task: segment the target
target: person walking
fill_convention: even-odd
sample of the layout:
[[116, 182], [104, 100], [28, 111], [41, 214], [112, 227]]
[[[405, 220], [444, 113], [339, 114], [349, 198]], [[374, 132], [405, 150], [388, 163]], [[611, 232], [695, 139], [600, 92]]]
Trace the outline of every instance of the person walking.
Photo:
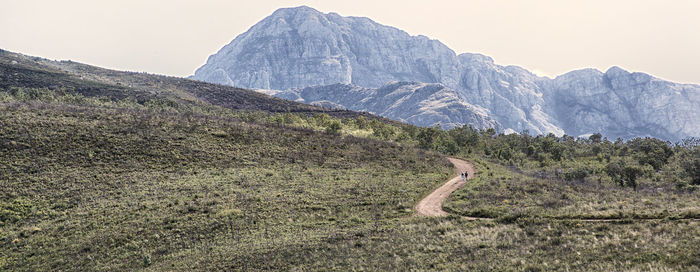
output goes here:
[[461, 177], [464, 182], [465, 179], [465, 174], [463, 173], [461, 173]]
[[464, 172], [463, 175], [463, 176], [465, 180], [465, 182], [468, 178], [468, 172]]

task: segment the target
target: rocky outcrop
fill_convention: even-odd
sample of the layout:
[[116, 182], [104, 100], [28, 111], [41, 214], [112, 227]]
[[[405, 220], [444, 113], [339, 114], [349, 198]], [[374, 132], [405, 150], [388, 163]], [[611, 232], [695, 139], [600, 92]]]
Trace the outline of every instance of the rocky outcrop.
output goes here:
[[553, 115], [558, 117], [560, 125], [568, 134], [577, 135], [601, 132], [608, 137], [621, 138], [643, 137], [648, 136], [670, 140], [678, 140], [683, 138], [700, 136], [700, 85], [678, 84], [658, 79], [643, 73], [631, 73], [618, 67], [613, 67], [604, 73], [591, 69], [570, 72], [546, 83], [545, 103]]
[[393, 82], [380, 88], [368, 88], [345, 84], [336, 84], [324, 86], [309, 87], [301, 89], [290, 89], [283, 91], [260, 91], [272, 95], [290, 100], [332, 108], [346, 108], [351, 110], [368, 112], [392, 119], [406, 122], [422, 126], [432, 126], [437, 125], [447, 129], [467, 124], [481, 128], [492, 128], [503, 131], [503, 127], [490, 117], [485, 109], [467, 103], [456, 90], [448, 88], [442, 84], [430, 83], [402, 82]]
[[542, 134], [553, 133], [560, 136], [565, 133], [557, 124], [557, 120], [551, 116], [545, 111], [543, 93], [540, 83], [548, 79], [539, 77], [520, 67], [514, 66], [504, 66], [498, 65], [489, 57], [478, 54], [462, 54], [458, 56], [461, 64], [461, 72], [459, 84], [456, 88], [461, 92], [469, 103], [480, 106], [488, 110], [490, 116], [506, 127], [518, 132], [526, 130], [534, 134]]

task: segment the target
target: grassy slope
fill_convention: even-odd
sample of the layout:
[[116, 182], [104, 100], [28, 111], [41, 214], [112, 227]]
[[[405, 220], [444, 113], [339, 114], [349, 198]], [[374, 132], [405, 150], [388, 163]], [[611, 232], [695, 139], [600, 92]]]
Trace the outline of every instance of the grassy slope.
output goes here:
[[[532, 172], [515, 171], [496, 162], [475, 157], [471, 159], [477, 164], [479, 175], [445, 203], [446, 209], [454, 213], [473, 216], [498, 217], [516, 217], [520, 216], [533, 217], [598, 219], [615, 218], [652, 218], [657, 219], [700, 218], [700, 191], [691, 191], [679, 190], [669, 183], [646, 184], [636, 191], [631, 188], [622, 187], [599, 177], [589, 177], [578, 180], [566, 180], [555, 176], [542, 169]], [[593, 159], [589, 163], [596, 163]], [[579, 162], [586, 160], [581, 158]]]
[[388, 123], [398, 124], [398, 122], [364, 113], [342, 110], [326, 109], [314, 106], [289, 101], [262, 94], [254, 91], [179, 78], [141, 73], [116, 71], [69, 61], [53, 61], [37, 57], [32, 57], [6, 51], [0, 50], [0, 88], [21, 87], [31, 88], [68, 89], [72, 92], [78, 93], [86, 97], [103, 97], [119, 100], [127, 98], [134, 100], [140, 103], [154, 99], [162, 99], [181, 104], [189, 105], [194, 103], [205, 104], [227, 109], [250, 111], [312, 113], [325, 113], [335, 117], [350, 118], [362, 116]]
[[[543, 217], [604, 216], [621, 212], [631, 217], [644, 207], [644, 212], [671, 219], [680, 214], [683, 202], [688, 210], [697, 210], [697, 194], [678, 192], [666, 187], [654, 192], [635, 192], [587, 178], [577, 183], [549, 177], [539, 178], [547, 169], [516, 171], [472, 155], [482, 176], [448, 201], [446, 209], [463, 214], [484, 213], [501, 219], [490, 222], [468, 222], [454, 216], [442, 219], [411, 217], [411, 205], [450, 175], [450, 166], [437, 154], [408, 147], [418, 142], [416, 127], [387, 126], [356, 119], [357, 113], [327, 110], [271, 98], [248, 91], [168, 77], [111, 71], [75, 63], [55, 62], [0, 51], [0, 187], [0, 270], [353, 270], [497, 270], [501, 271], [576, 270], [697, 270], [700, 266], [700, 227], [698, 221], [625, 221], [610, 223], [552, 220]], [[323, 133], [325, 124], [336, 122], [323, 116], [308, 116], [321, 111], [343, 119], [341, 135]], [[240, 109], [298, 113], [273, 114], [251, 113]], [[392, 139], [404, 144], [380, 141], [376, 138]], [[31, 87], [18, 91], [12, 87]]]
[[553, 269], [612, 270], [620, 268], [698, 267], [699, 223], [667, 221], [611, 224], [520, 219], [511, 225], [494, 222], [467, 222], [455, 217], [440, 219], [410, 217], [410, 208], [424, 193], [446, 178], [451, 167], [438, 155], [392, 144], [347, 136], [336, 136], [290, 127], [140, 111], [46, 105], [3, 105], [1, 122], [2, 154], [2, 172], [4, 222], [1, 233], [3, 270], [105, 270], [276, 269], [411, 269]]
[[1, 107], [0, 125], [2, 206], [2, 256], [0, 263], [4, 269], [49, 270], [67, 268], [79, 270], [134, 269], [151, 265], [177, 264], [176, 268], [211, 266], [210, 253], [217, 248], [233, 264], [245, 262], [258, 266], [268, 262], [261, 257], [294, 245], [302, 245], [311, 249], [325, 245], [333, 236], [359, 237], [368, 235], [385, 227], [395, 218], [409, 216], [411, 207], [423, 193], [447, 177], [450, 170], [448, 163], [436, 154], [368, 139], [330, 135], [310, 130], [265, 124], [253, 124], [232, 120], [209, 119], [204, 116], [188, 116], [129, 110], [91, 108], [44, 104], [38, 105], [14, 104]]

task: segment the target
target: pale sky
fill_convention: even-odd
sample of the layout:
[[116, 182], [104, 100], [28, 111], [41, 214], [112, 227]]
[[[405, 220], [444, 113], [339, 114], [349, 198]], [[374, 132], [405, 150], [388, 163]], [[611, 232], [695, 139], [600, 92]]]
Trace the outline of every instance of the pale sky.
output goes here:
[[240, 1], [122, 0], [118, 1], [78, 0], [0, 0], [0, 49], [53, 59], [68, 59], [109, 68], [179, 76], [189, 76], [213, 53], [278, 8], [306, 5], [324, 12], [336, 12], [344, 16], [362, 16], [404, 30], [413, 35], [424, 35], [441, 41], [458, 53], [481, 53], [492, 57], [501, 65], [519, 65], [541, 75], [553, 76], [577, 69], [591, 67], [604, 71], [614, 64], [630, 71], [645, 72], [664, 79], [686, 83], [700, 83], [700, 0], [432, 0], [340, 0], [252, 0]]

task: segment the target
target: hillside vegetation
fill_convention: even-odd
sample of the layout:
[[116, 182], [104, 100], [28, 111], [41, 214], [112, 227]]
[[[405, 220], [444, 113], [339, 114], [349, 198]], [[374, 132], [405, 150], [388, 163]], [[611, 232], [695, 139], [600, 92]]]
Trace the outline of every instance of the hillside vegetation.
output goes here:
[[[595, 271], [636, 270], [700, 270], [700, 238], [698, 176], [700, 157], [695, 139], [676, 144], [650, 139], [611, 142], [597, 135], [587, 139], [548, 136], [504, 135], [462, 127], [446, 131], [435, 128], [419, 128], [360, 113], [329, 110], [268, 97], [253, 92], [182, 79], [114, 71], [67, 62], [54, 62], [0, 51], [0, 219], [0, 271], [229, 270], [250, 271], [271, 270], [487, 270], [512, 271], [578, 270]], [[460, 156], [475, 163], [479, 175], [447, 200], [445, 209], [454, 214], [445, 218], [415, 217], [412, 208], [418, 200], [455, 174], [444, 155]], [[485, 217], [493, 220], [467, 221], [458, 215]], [[610, 221], [586, 221], [580, 219], [614, 219]]]
[[53, 270], [67, 268], [79, 270], [105, 270], [147, 267], [152, 263], [187, 262], [174, 267], [198, 267], [200, 259], [211, 254], [212, 247], [233, 247], [237, 260], [255, 260], [277, 248], [298, 245], [315, 248], [334, 235], [362, 236], [385, 227], [383, 221], [410, 215], [412, 204], [426, 191], [448, 177], [451, 166], [437, 154], [391, 143], [269, 123], [243, 118], [213, 116], [133, 108], [111, 108], [32, 101], [24, 103], [6, 103], [2, 105], [0, 123], [1, 152], [0, 182], [3, 189], [1, 207], [3, 257], [0, 263], [5, 268], [36, 270]]

